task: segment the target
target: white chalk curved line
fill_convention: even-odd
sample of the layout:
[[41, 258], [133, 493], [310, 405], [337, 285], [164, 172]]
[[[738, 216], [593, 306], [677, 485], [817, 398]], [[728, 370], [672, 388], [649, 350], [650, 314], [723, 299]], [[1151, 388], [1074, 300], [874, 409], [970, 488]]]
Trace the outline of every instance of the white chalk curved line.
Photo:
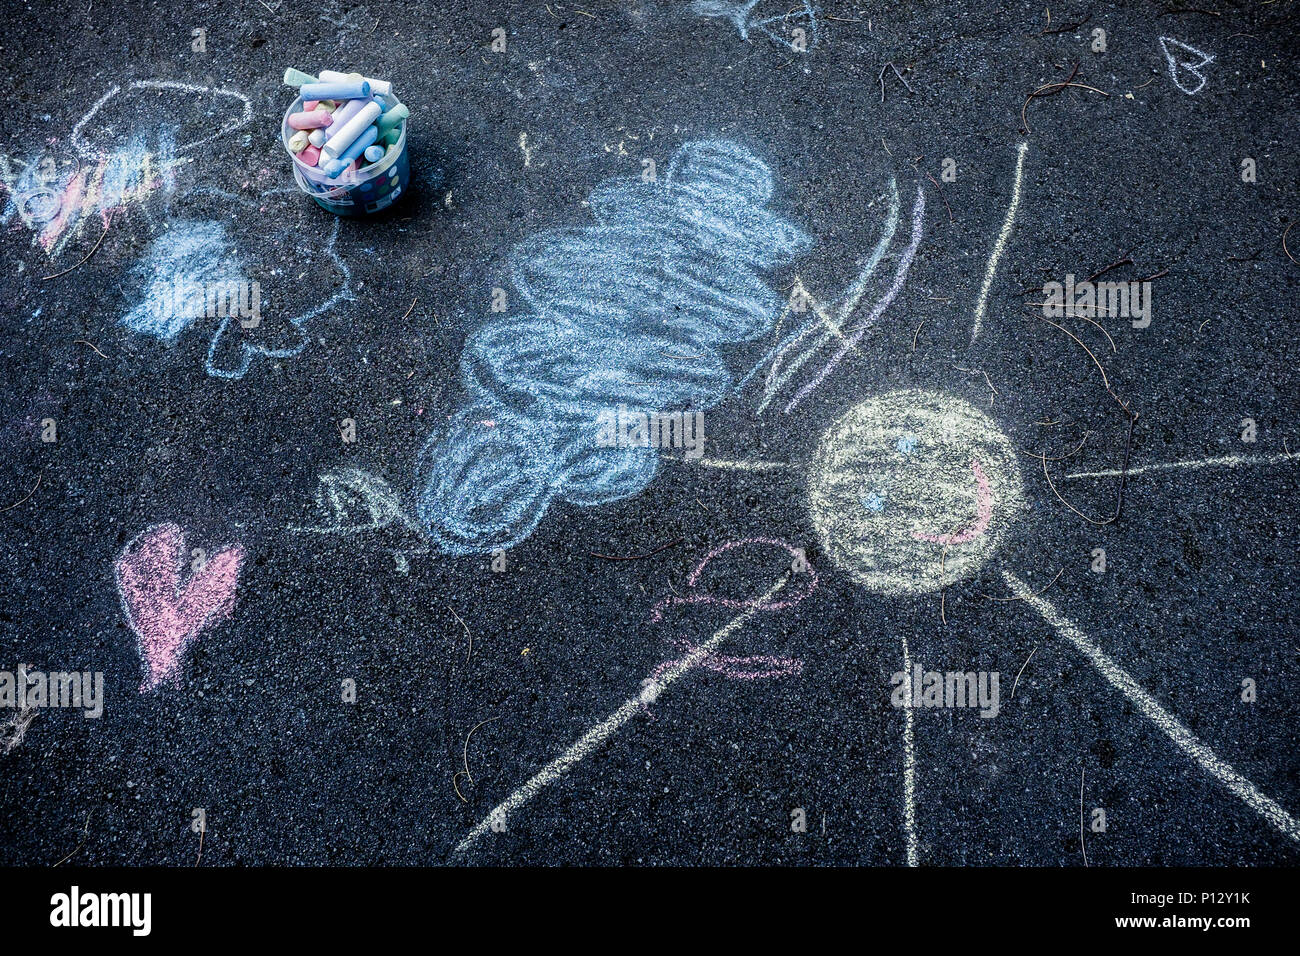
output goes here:
[[[128, 89], [170, 89], [193, 93], [209, 93], [227, 96], [240, 100], [244, 107], [242, 116], [206, 137], [177, 147], [175, 151], [178, 155], [205, 144], [247, 125], [254, 118], [251, 103], [248, 97], [236, 91], [222, 88], [213, 88], [167, 80], [139, 80], [131, 83]], [[112, 97], [121, 92], [121, 86], [115, 85], [104, 94], [74, 126], [70, 138], [75, 149], [83, 156], [90, 159], [99, 158], [92, 146], [82, 138], [82, 129]]]
[[1013, 592], [1033, 608], [1100, 671], [1102, 675], [1175, 744], [1234, 795], [1292, 840], [1300, 842], [1300, 822], [1279, 804], [1258, 790], [1253, 783], [1220, 758], [1179, 720], [1171, 714], [1126, 671], [1107, 655], [1068, 619], [1061, 615], [1049, 601], [1032, 591], [1028, 585], [1009, 572], [1003, 572], [1004, 579]]
[[1196, 460], [1187, 460], [1141, 466], [1122, 471], [1117, 469], [1088, 472], [1074, 472], [1064, 475], [1064, 479], [1096, 478], [1117, 477], [1123, 474], [1129, 477], [1145, 473], [1179, 469], [1197, 469], [1209, 467], [1233, 467], [1253, 465], [1265, 465], [1299, 458], [1300, 454], [1289, 454], [1283, 453], [1263, 456], [1226, 456]]
[[990, 257], [976, 307], [973, 321], [972, 342], [980, 335], [992, 282], [1015, 220], [1020, 202], [1024, 160], [1028, 147], [1028, 142], [1024, 140], [1019, 146], [1012, 198], [1001, 230]]

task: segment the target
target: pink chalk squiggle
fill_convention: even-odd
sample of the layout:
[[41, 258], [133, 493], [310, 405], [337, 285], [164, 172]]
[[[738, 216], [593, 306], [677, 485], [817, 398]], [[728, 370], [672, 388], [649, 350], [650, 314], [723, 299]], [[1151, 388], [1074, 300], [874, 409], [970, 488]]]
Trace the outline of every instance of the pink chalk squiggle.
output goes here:
[[976, 480], [976, 518], [966, 527], [949, 535], [938, 535], [917, 531], [912, 531], [912, 538], [946, 546], [965, 543], [977, 538], [985, 532], [992, 518], [993, 506], [993, 497], [989, 481], [977, 460], [972, 459], [971, 468]]
[[[710, 653], [699, 664], [733, 679], [750, 680], [790, 676], [802, 672], [803, 663], [800, 659], [767, 655], [735, 656]], [[683, 597], [674, 595], [663, 599], [652, 610], [651, 621], [661, 622], [665, 608], [684, 605], [707, 604], [734, 609], [754, 608], [764, 611], [775, 611], [794, 606], [810, 595], [817, 585], [818, 576], [810, 565], [798, 575], [808, 578], [800, 588], [782, 600], [763, 602], [759, 599], [731, 599], [698, 592]], [[726, 543], [710, 552], [690, 574], [686, 582], [691, 589], [695, 588], [706, 566], [717, 557], [734, 548], [749, 545], [775, 546], [788, 552], [792, 559], [800, 559], [802, 552], [779, 539], [751, 538]], [[697, 646], [686, 638], [674, 637], [671, 642], [682, 654], [691, 654]], [[657, 679], [663, 672], [680, 661], [672, 660], [663, 663], [654, 671], [653, 678]]]
[[179, 526], [169, 523], [150, 527], [130, 542], [113, 566], [123, 609], [129, 625], [137, 636], [139, 651], [148, 671], [139, 689], [141, 693], [153, 690], [163, 682], [177, 679], [185, 648], [205, 628], [229, 616], [235, 604], [235, 590], [245, 550], [238, 544], [223, 549], [182, 582], [181, 575], [186, 556], [184, 534]]

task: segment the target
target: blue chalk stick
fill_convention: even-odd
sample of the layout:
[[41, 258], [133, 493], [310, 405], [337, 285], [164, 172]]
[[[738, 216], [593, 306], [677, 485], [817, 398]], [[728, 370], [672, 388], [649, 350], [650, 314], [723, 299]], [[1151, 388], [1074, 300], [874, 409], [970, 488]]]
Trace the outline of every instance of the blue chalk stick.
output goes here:
[[385, 154], [384, 146], [372, 145], [365, 149], [364, 156], [368, 164], [372, 164], [377, 162], [382, 159]]
[[364, 130], [358, 137], [337, 159], [327, 170], [327, 175], [331, 178], [335, 178], [349, 165], [360, 156], [367, 148], [375, 143], [378, 137], [378, 130], [372, 125]]
[[370, 84], [364, 80], [359, 82], [320, 82], [303, 84], [300, 88], [300, 94], [304, 100], [319, 100], [328, 99], [337, 100], [358, 99], [368, 96], [370, 92]]

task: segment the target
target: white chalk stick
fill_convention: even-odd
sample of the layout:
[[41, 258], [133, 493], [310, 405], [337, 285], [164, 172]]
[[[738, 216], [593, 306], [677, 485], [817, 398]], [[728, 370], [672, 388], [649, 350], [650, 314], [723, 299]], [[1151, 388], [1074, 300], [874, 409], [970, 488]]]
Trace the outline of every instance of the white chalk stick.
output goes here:
[[371, 126], [383, 111], [378, 103], [370, 102], [350, 119], [338, 133], [330, 136], [321, 151], [327, 159], [336, 159], [345, 152], [367, 127]]
[[372, 94], [377, 94], [388, 96], [391, 92], [392, 85], [390, 81], [370, 79], [355, 73], [350, 74], [329, 70], [322, 70], [319, 75], [322, 82], [346, 82], [362, 80], [370, 84]]

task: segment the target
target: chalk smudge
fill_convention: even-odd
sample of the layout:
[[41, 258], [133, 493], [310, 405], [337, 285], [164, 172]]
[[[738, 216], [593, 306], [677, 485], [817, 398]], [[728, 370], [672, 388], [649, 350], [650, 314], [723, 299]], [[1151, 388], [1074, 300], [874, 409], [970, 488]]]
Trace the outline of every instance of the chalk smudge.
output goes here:
[[204, 285], [246, 282], [233, 243], [228, 239], [223, 223], [177, 221], [170, 223], [165, 234], [151, 244], [143, 264], [138, 270], [145, 283], [145, 292], [139, 304], [119, 320], [133, 331], [156, 338], [169, 345], [205, 313]]
[[638, 493], [652, 481], [659, 461], [656, 448], [597, 446], [597, 415], [621, 405], [648, 415], [677, 408], [708, 410], [726, 397], [733, 381], [718, 346], [761, 337], [781, 311], [783, 301], [759, 276], [807, 248], [811, 241], [798, 227], [764, 208], [775, 190], [771, 170], [743, 146], [721, 141], [698, 141], [680, 147], [660, 183], [619, 178], [597, 186], [589, 200], [597, 225], [545, 231], [518, 244], [510, 258], [512, 281], [532, 311], [487, 322], [468, 339], [461, 361], [461, 377], [473, 400], [428, 442], [419, 462], [417, 513], [437, 545], [447, 553], [469, 554], [509, 547], [529, 536], [555, 497], [583, 507], [615, 501]]
[[228, 617], [235, 605], [235, 590], [245, 550], [237, 543], [218, 552], [182, 581], [182, 571], [187, 559], [184, 534], [178, 526], [170, 523], [150, 527], [130, 542], [115, 563], [115, 575], [124, 614], [137, 639], [146, 674], [139, 691], [151, 691], [166, 681], [177, 681], [186, 648], [206, 628]]
[[[56, 159], [50, 148], [26, 160], [0, 156], [0, 181], [7, 195], [0, 217], [0, 226], [16, 218], [35, 233], [34, 243], [53, 259], [71, 240], [84, 234], [92, 222], [105, 229], [113, 214], [143, 205], [151, 196], [169, 196], [175, 188], [177, 170], [193, 160], [184, 155], [246, 126], [254, 118], [250, 99], [237, 91], [166, 80], [139, 80], [122, 87], [114, 84], [71, 129], [70, 142], [73, 161]], [[97, 131], [122, 124], [102, 122], [102, 109], [114, 100], [124, 104], [133, 125], [125, 136], [96, 142], [87, 137], [87, 128]], [[178, 127], [198, 128], [202, 134], [178, 141]], [[141, 117], [164, 117], [148, 132], [138, 125]]]
[[89, 157], [90, 162], [59, 160], [51, 148], [24, 160], [0, 156], [0, 181], [7, 198], [0, 216], [0, 226], [16, 219], [34, 233], [33, 242], [52, 258], [57, 256], [71, 240], [84, 234], [90, 222], [102, 230], [121, 211], [143, 205], [151, 196], [171, 194], [175, 186], [176, 170], [188, 160], [178, 159], [171, 136], [164, 130], [154, 148], [149, 147], [144, 136], [136, 136], [122, 148]]
[[[753, 11], [765, 0], [694, 0], [691, 11], [699, 18], [730, 20], [736, 28], [742, 40], [749, 41], [751, 31], [756, 31], [766, 36], [769, 40], [794, 52], [807, 52], [819, 41], [818, 9], [807, 0], [795, 3], [772, 4], [773, 9], [783, 5], [784, 12], [765, 16], [753, 17]], [[792, 36], [786, 36], [777, 32], [779, 27], [789, 25], [798, 21], [804, 21], [799, 27], [806, 32], [803, 44], [797, 43]]]
[[[224, 224], [213, 221], [181, 221], [170, 223], [166, 232], [152, 242], [135, 275], [144, 292], [141, 301], [120, 320], [129, 329], [170, 344], [205, 315], [202, 286], [223, 285], [242, 288], [248, 285], [236, 244], [228, 238]], [[288, 336], [288, 345], [272, 345], [257, 341], [243, 329], [236, 310], [225, 310], [212, 335], [204, 366], [209, 375], [229, 379], [243, 378], [256, 358], [281, 359], [295, 357], [305, 349], [309, 341], [305, 328], [308, 322], [332, 310], [343, 300], [354, 298], [350, 288], [350, 270], [335, 248], [341, 226], [336, 219], [322, 252], [344, 279], [334, 292], [304, 312], [289, 318], [283, 326]], [[263, 311], [271, 314], [272, 293], [263, 293]], [[176, 294], [188, 285], [195, 286], [194, 294]]]

